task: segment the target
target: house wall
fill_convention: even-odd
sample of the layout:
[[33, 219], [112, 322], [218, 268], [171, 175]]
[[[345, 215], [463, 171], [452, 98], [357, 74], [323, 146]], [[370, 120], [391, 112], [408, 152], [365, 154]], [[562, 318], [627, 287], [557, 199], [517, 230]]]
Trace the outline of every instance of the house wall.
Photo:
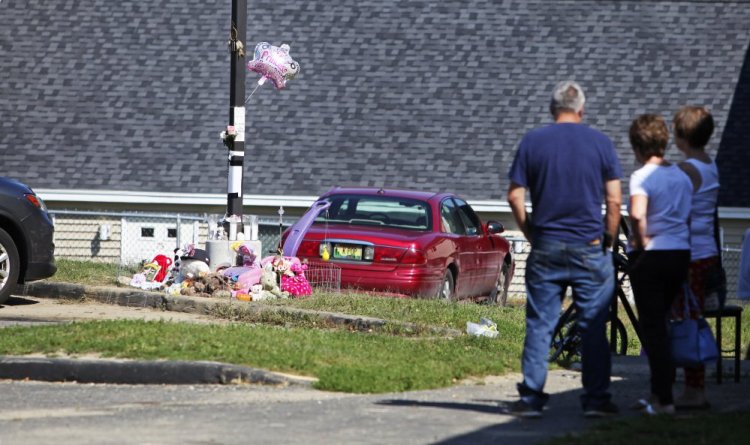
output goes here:
[[741, 244], [745, 233], [750, 227], [750, 220], [733, 218], [731, 219], [723, 218], [720, 220], [720, 224], [723, 234], [723, 242], [724, 246], [735, 247], [739, 247]]
[[[55, 228], [54, 239], [56, 257], [80, 260], [115, 263], [119, 263], [121, 248], [121, 225], [119, 217], [100, 215], [57, 215], [52, 213]], [[101, 226], [109, 226], [109, 236], [107, 240], [102, 240]]]

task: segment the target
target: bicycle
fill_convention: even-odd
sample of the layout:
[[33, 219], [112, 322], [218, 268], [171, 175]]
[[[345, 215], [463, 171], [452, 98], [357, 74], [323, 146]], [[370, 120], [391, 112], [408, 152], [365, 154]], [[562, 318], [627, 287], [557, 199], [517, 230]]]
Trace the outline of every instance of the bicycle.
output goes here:
[[[622, 355], [627, 355], [628, 335], [624, 324], [620, 319], [618, 313], [620, 303], [625, 310], [629, 320], [633, 327], [639, 340], [642, 344], [642, 335], [637, 319], [623, 288], [623, 283], [627, 278], [630, 267], [628, 259], [625, 253], [625, 244], [618, 238], [615, 242], [613, 257], [616, 281], [615, 294], [609, 310], [608, 327], [610, 350], [613, 354]], [[582, 339], [577, 324], [577, 312], [575, 304], [570, 304], [563, 312], [554, 329], [551, 341], [549, 361], [567, 364], [580, 361]], [[621, 220], [620, 229], [627, 239], [629, 231], [625, 220]]]

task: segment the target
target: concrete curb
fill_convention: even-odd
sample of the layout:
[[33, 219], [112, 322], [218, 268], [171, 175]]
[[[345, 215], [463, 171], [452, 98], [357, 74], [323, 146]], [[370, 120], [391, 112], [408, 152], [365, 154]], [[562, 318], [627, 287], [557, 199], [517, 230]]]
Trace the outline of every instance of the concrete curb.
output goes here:
[[[246, 383], [281, 386], [292, 385], [311, 386], [315, 379], [290, 376], [259, 369], [217, 362], [199, 361], [151, 361], [55, 358], [0, 356], [0, 379], [26, 379], [46, 381], [76, 381], [82, 383], [141, 384], [215, 384]], [[88, 286], [76, 284], [40, 281], [21, 285], [14, 294], [19, 295], [75, 300], [90, 299], [103, 303], [134, 307], [147, 307], [171, 311], [207, 315], [215, 314], [224, 307], [231, 306], [254, 315], [271, 314], [317, 320], [323, 323], [348, 326], [358, 330], [381, 329], [388, 324], [416, 332], [420, 329], [426, 329], [434, 335], [453, 337], [463, 335], [459, 330], [434, 327], [420, 327], [412, 323], [391, 322], [382, 319], [327, 312], [270, 306], [257, 302], [244, 302], [214, 299], [201, 297], [171, 296], [161, 292], [144, 291], [132, 288]]]
[[408, 331], [414, 332], [423, 329], [434, 335], [450, 337], [462, 336], [464, 332], [454, 329], [431, 326], [422, 326], [412, 323], [391, 321], [377, 318], [337, 313], [266, 305], [260, 302], [243, 302], [231, 300], [184, 296], [173, 296], [160, 292], [152, 292], [129, 288], [90, 286], [66, 283], [40, 281], [25, 284], [18, 288], [17, 294], [22, 295], [50, 298], [79, 299], [87, 298], [104, 303], [126, 306], [159, 308], [170, 311], [209, 315], [215, 314], [222, 307], [232, 306], [248, 313], [259, 315], [263, 314], [286, 315], [294, 318], [317, 319], [325, 323], [348, 326], [358, 330], [381, 329], [389, 325]]
[[137, 384], [223, 384], [240, 383], [282, 386], [295, 385], [310, 386], [314, 380], [294, 377], [253, 368], [216, 362], [202, 361], [149, 361], [127, 360], [51, 358], [32, 357], [0, 356], [0, 379], [51, 381], [60, 382], [74, 381], [82, 383]]

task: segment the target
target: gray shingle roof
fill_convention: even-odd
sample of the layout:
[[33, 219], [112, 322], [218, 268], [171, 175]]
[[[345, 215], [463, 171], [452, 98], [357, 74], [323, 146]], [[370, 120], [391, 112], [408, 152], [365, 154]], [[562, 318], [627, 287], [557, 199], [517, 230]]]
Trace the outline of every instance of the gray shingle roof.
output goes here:
[[[335, 185], [382, 186], [455, 191], [470, 199], [504, 199], [509, 166], [518, 140], [526, 130], [548, 121], [548, 93], [556, 81], [571, 77], [581, 82], [588, 96], [587, 122], [614, 138], [626, 175], [636, 167], [625, 134], [631, 119], [641, 112], [657, 112], [669, 117], [681, 104], [705, 104], [714, 112], [718, 127], [709, 149], [713, 155], [721, 144], [721, 167], [724, 205], [750, 207], [748, 156], [750, 2], [593, 1], [385, 0], [289, 0], [285, 2], [251, 1], [248, 11], [248, 49], [260, 41], [289, 44], [302, 72], [284, 91], [265, 85], [248, 101], [247, 140], [244, 189], [249, 194], [315, 195]], [[228, 122], [229, 73], [228, 28], [231, 2], [201, 0], [32, 2], [5, 0], [0, 3], [0, 161], [4, 173], [40, 188], [225, 193], [228, 154], [217, 135]], [[248, 72], [248, 93], [258, 76]]]

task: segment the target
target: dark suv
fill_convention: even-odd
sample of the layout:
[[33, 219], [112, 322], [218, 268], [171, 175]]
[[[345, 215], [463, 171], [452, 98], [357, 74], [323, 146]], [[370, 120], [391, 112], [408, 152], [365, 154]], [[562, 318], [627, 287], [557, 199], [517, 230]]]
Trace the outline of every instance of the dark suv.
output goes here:
[[10, 178], [0, 177], [0, 305], [6, 301], [17, 284], [50, 277], [56, 272], [53, 237], [54, 229], [52, 221], [42, 200], [26, 185]]

